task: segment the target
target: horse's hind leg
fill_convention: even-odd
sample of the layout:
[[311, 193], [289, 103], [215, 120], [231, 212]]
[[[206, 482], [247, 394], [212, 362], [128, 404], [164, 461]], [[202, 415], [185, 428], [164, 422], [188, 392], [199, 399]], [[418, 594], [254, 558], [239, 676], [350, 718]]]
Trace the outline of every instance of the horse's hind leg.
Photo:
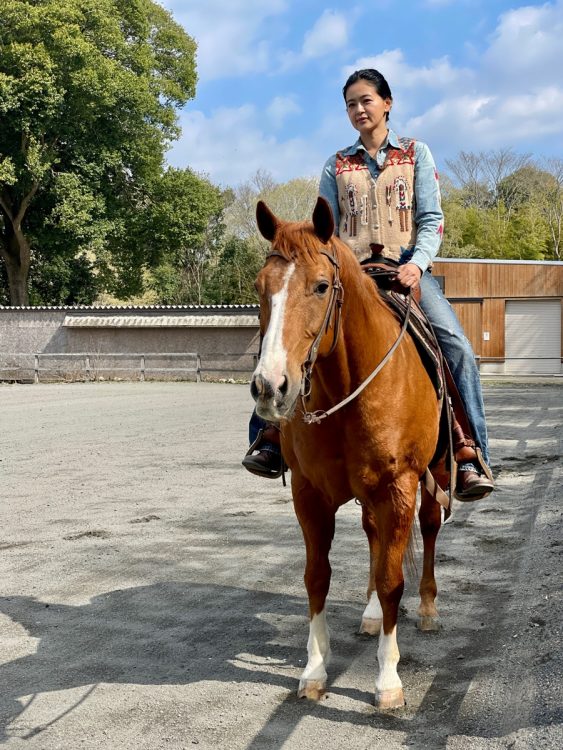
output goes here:
[[421, 504], [419, 512], [419, 519], [424, 551], [423, 562], [423, 571], [419, 587], [420, 601], [418, 612], [419, 617], [417, 625], [421, 631], [436, 631], [440, 629], [439, 617], [435, 604], [437, 589], [434, 572], [435, 551], [436, 539], [441, 526], [441, 507], [438, 503], [421, 483]]
[[326, 620], [325, 604], [330, 584], [331, 572], [329, 553], [334, 534], [335, 522], [335, 511], [309, 486], [302, 483], [297, 491], [294, 475], [292, 479], [295, 510], [302, 529], [306, 547], [306, 566], [304, 578], [309, 600], [310, 624], [307, 648], [308, 654], [307, 664], [300, 678], [298, 696], [318, 700], [326, 690], [327, 676], [327, 668], [330, 658], [330, 647], [329, 632]]
[[370, 555], [370, 568], [367, 595], [368, 603], [362, 615], [362, 619], [359, 632], [371, 635], [378, 635], [380, 631], [382, 622], [383, 614], [380, 602], [377, 594], [375, 578], [376, 573], [377, 561], [379, 553], [379, 543], [377, 535], [377, 530], [374, 517], [367, 510], [366, 506], [362, 506], [362, 524], [368, 540]]

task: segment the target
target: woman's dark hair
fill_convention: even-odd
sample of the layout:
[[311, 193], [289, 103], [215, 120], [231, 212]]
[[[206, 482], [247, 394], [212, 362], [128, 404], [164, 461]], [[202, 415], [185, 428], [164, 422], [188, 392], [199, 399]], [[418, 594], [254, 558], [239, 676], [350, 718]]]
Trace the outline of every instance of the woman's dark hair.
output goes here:
[[[343, 88], [343, 95], [346, 100], [346, 94], [349, 87], [360, 80], [364, 80], [372, 84], [379, 96], [384, 99], [393, 99], [391, 91], [386, 79], [380, 72], [374, 69], [362, 69], [356, 71], [349, 76]], [[389, 114], [387, 111], [386, 115], [386, 119], [389, 119]]]

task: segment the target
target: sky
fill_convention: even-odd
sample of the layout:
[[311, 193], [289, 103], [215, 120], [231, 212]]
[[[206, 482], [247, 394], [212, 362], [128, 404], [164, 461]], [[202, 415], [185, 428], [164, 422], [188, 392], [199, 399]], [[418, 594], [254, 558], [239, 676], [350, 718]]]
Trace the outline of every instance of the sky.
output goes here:
[[390, 126], [399, 134], [427, 142], [441, 171], [462, 151], [481, 152], [508, 147], [538, 159], [549, 157], [563, 158], [563, 0], [540, 3], [503, 0], [349, 0], [345, 2], [313, 0], [158, 0], [197, 42], [197, 95], [178, 113], [183, 135], [166, 154], [169, 165], [196, 170], [221, 187], [236, 187], [263, 169], [281, 183], [297, 177], [318, 177], [328, 156], [357, 140], [345, 111], [341, 88], [349, 74], [358, 68], [375, 67], [386, 77], [394, 97]]

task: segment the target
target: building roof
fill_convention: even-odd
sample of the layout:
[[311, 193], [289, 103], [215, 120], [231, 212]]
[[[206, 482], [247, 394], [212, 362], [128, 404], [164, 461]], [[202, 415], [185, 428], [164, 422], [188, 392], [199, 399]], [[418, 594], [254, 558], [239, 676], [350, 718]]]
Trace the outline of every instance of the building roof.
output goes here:
[[563, 261], [546, 261], [530, 260], [508, 259], [497, 259], [465, 258], [436, 257], [433, 262], [446, 263], [461, 263], [511, 265], [533, 265], [544, 266], [548, 265], [563, 266]]
[[188, 328], [197, 327], [256, 327], [258, 323], [257, 314], [243, 315], [206, 315], [192, 314], [176, 315], [147, 315], [141, 314], [119, 315], [87, 315], [83, 314], [77, 315], [66, 315], [62, 325], [66, 327], [97, 328], [101, 327], [110, 328], [137, 328], [184, 327]]
[[89, 311], [93, 313], [114, 311], [127, 312], [141, 311], [145, 313], [153, 313], [177, 311], [183, 313], [196, 312], [202, 315], [213, 315], [219, 313], [223, 315], [238, 315], [247, 311], [255, 311], [258, 306], [257, 304], [230, 304], [226, 305], [65, 305], [51, 306], [47, 305], [31, 306], [0, 306], [0, 312], [4, 311], [8, 312], [16, 310], [53, 311]]

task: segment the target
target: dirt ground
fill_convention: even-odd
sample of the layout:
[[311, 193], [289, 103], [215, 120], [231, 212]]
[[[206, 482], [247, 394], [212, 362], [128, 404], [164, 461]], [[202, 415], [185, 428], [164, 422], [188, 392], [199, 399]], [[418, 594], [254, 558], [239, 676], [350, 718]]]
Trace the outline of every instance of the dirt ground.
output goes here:
[[333, 652], [328, 696], [317, 704], [296, 699], [297, 680], [306, 657], [307, 607], [303, 584], [303, 546], [287, 487], [251, 476], [240, 467], [251, 404], [247, 386], [226, 384], [96, 383], [0, 386], [2, 499], [0, 514], [0, 746], [31, 749], [178, 750], [188, 748], [237, 750], [411, 748], [426, 750], [563, 748], [562, 627], [562, 384], [486, 384], [485, 395], [498, 491], [482, 502], [455, 506], [454, 521], [440, 533], [437, 572], [442, 632], [428, 635], [414, 629], [417, 580], [408, 580], [398, 632], [406, 708], [385, 715], [372, 708], [377, 647], [374, 640], [357, 634], [366, 589], [368, 556], [358, 506], [351, 502], [339, 514], [332, 558], [333, 580], [328, 608]]

